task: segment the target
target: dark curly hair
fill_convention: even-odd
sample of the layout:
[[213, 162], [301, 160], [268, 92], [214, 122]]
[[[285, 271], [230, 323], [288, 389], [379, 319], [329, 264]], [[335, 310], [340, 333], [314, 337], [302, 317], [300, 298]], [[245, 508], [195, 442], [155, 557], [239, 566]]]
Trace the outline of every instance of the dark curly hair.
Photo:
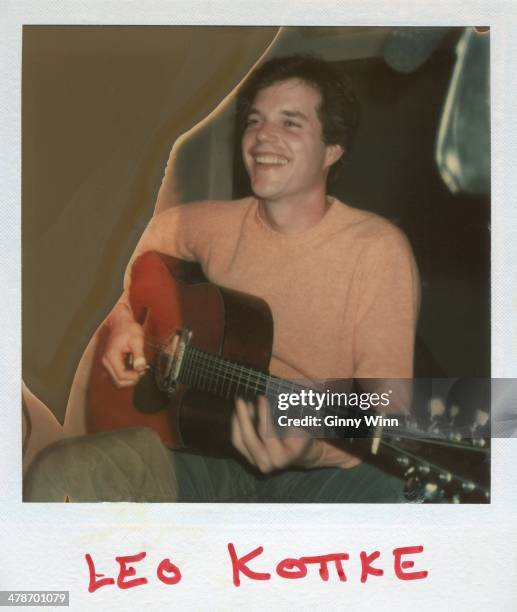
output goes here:
[[[311, 55], [295, 55], [273, 58], [257, 68], [243, 84], [238, 93], [237, 99], [236, 122], [239, 140], [241, 141], [250, 110], [259, 91], [276, 83], [290, 79], [299, 79], [312, 86], [320, 93], [321, 103], [317, 110], [322, 127], [323, 142], [327, 145], [338, 144], [342, 146], [345, 152], [349, 151], [356, 131], [359, 117], [359, 105], [348, 76], [339, 72], [333, 65], [326, 61]], [[328, 179], [332, 181], [339, 173], [344, 163], [344, 155], [330, 167]]]

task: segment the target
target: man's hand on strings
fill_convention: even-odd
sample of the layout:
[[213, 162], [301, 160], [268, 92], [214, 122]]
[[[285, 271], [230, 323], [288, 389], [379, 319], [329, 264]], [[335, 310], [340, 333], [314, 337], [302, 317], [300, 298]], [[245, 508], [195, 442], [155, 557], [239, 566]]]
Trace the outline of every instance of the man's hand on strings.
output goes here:
[[[105, 352], [102, 358], [102, 362], [116, 385], [120, 388], [135, 385], [146, 370], [146, 362], [144, 354], [144, 332], [142, 326], [135, 322], [131, 312], [122, 303], [114, 308], [108, 320], [109, 334]], [[132, 367], [128, 367], [128, 357]]]
[[309, 468], [315, 466], [321, 454], [321, 448], [320, 441], [312, 438], [298, 429], [291, 437], [279, 438], [268, 426], [270, 406], [266, 397], [260, 395], [256, 405], [243, 399], [237, 399], [234, 414], [232, 418], [232, 443], [243, 456], [263, 473], [269, 473], [290, 466], [304, 467]]

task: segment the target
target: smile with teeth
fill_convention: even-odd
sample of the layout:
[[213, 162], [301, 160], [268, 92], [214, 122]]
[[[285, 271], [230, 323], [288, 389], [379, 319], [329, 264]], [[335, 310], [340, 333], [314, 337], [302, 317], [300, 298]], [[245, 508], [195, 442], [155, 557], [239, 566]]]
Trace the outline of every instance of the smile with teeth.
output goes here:
[[261, 155], [255, 155], [254, 158], [255, 163], [261, 165], [276, 165], [281, 166], [285, 165], [289, 162], [285, 157], [277, 155], [269, 154], [265, 154]]

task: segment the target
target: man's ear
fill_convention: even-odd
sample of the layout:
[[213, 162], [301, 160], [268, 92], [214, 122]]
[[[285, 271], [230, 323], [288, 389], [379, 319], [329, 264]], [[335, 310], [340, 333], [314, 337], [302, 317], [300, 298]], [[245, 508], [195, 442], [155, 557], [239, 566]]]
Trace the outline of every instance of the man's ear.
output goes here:
[[339, 144], [332, 144], [330, 145], [326, 145], [325, 162], [325, 167], [327, 168], [334, 164], [335, 162], [339, 160], [344, 153], [344, 148]]

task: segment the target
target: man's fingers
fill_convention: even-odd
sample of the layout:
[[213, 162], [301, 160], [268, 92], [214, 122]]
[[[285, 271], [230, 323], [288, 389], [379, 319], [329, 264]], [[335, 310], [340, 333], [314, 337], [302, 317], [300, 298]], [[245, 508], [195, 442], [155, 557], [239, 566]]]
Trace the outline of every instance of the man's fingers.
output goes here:
[[264, 444], [258, 435], [253, 422], [254, 409], [253, 405], [248, 403], [241, 399], [237, 399], [236, 404], [235, 417], [239, 426], [241, 439], [245, 451], [245, 456], [251, 457], [251, 463], [264, 472], [271, 471], [272, 464]]
[[259, 434], [267, 449], [272, 468], [280, 469], [289, 464], [297, 453], [297, 448], [303, 444], [298, 440], [293, 441], [292, 437], [285, 438], [278, 435], [271, 426], [270, 415], [270, 406], [267, 397], [263, 396], [259, 396], [257, 404], [258, 404], [259, 423], [258, 428]]
[[[111, 332], [102, 361], [117, 387], [123, 387], [136, 384], [141, 376], [146, 372], [146, 362], [144, 354], [144, 333], [142, 327], [134, 321], [128, 322], [124, 320], [116, 324], [111, 327]], [[130, 358], [128, 361], [128, 354]]]
[[[232, 418], [231, 437], [231, 441], [234, 446], [247, 460], [250, 464], [254, 464], [252, 456], [249, 453], [243, 441], [242, 436], [242, 432], [240, 426], [239, 420], [237, 418], [235, 413]], [[242, 401], [241, 399], [236, 401]]]
[[259, 396], [257, 402], [258, 426], [257, 428], [259, 435], [263, 442], [266, 442], [267, 438], [275, 437], [270, 430], [269, 423], [269, 402], [265, 396]]
[[263, 396], [258, 398], [256, 411], [253, 405], [241, 399], [236, 400], [236, 408], [232, 423], [232, 441], [234, 445], [250, 463], [264, 473], [284, 468], [288, 465], [310, 466], [315, 456], [311, 438], [305, 433], [298, 429], [293, 430], [293, 435], [286, 438], [280, 438], [270, 429], [269, 401]]
[[133, 361], [133, 369], [138, 372], [144, 372], [147, 366], [146, 362], [145, 357], [141, 356], [142, 357], [136, 357]]
[[102, 360], [103, 365], [107, 370], [114, 382], [118, 387], [125, 387], [133, 385], [140, 379], [138, 373], [130, 370], [126, 370], [125, 368], [115, 367], [112, 362], [106, 354]]
[[[252, 456], [248, 450], [244, 441], [240, 421], [238, 417], [238, 412], [242, 410], [244, 411], [248, 410], [245, 402], [241, 399], [236, 399], [236, 408], [232, 420], [232, 442], [237, 449], [247, 460], [251, 465], [255, 465], [255, 462]], [[239, 406], [243, 403], [243, 407]]]
[[127, 344], [129, 351], [132, 355], [132, 366], [134, 370], [141, 373], [145, 371], [147, 365], [144, 353], [144, 337], [140, 326], [136, 329], [128, 340]]

